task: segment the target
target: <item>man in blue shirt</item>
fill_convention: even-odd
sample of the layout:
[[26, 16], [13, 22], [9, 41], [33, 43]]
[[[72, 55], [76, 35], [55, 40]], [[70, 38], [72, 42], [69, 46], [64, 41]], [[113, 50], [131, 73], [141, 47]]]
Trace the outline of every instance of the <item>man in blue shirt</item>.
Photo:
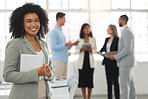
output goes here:
[[66, 43], [66, 39], [62, 31], [62, 27], [65, 23], [66, 22], [65, 19], [65, 15], [67, 14], [60, 12], [59, 11], [56, 15], [56, 24], [55, 28], [51, 31], [50, 36], [50, 40], [51, 46], [52, 56], [51, 60], [53, 65], [53, 67], [55, 70], [55, 76], [58, 77], [66, 77], [67, 69], [68, 54], [68, 50], [74, 45], [76, 45], [76, 43], [73, 43], [70, 41]]

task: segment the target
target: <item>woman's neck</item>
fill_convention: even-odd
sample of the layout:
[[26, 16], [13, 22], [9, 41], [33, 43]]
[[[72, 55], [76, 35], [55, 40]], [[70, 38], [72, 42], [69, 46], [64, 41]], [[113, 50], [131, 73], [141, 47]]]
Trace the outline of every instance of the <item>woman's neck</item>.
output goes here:
[[112, 35], [109, 37], [112, 39], [115, 37]]
[[89, 36], [88, 35], [84, 35], [84, 38], [89, 38]]
[[29, 41], [35, 41], [35, 36], [32, 36], [25, 34], [25, 36], [28, 40]]

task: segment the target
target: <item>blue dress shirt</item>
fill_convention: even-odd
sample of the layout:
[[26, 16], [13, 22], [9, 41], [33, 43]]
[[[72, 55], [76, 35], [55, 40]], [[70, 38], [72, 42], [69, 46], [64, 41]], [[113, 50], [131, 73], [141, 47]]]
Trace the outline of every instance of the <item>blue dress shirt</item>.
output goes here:
[[62, 31], [62, 28], [58, 26], [54, 26], [56, 27], [50, 32], [50, 41], [52, 54], [51, 61], [58, 61], [67, 62], [68, 60], [68, 49], [72, 48], [69, 46], [65, 46], [66, 40], [64, 35]]

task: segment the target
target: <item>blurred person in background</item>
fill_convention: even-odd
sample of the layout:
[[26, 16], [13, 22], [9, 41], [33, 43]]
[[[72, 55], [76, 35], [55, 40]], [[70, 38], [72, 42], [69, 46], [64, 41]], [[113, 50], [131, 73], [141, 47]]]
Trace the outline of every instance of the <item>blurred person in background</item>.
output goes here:
[[66, 43], [66, 39], [62, 30], [62, 26], [64, 25], [66, 21], [65, 16], [66, 14], [62, 12], [58, 12], [56, 15], [56, 25], [54, 29], [50, 32], [50, 42], [52, 54], [51, 62], [52, 60], [53, 67], [55, 70], [55, 76], [58, 78], [66, 78], [67, 69], [68, 55], [68, 51], [73, 45], [77, 45], [77, 42], [72, 43], [71, 41], [67, 42]]
[[[86, 88], [88, 88], [88, 99], [92, 99], [91, 98], [92, 88], [94, 87], [93, 82], [93, 78], [95, 63], [93, 55], [93, 53], [96, 53], [96, 41], [92, 34], [90, 27], [90, 25], [86, 23], [84, 23], [81, 28], [80, 33], [80, 37], [78, 45], [76, 47], [76, 53], [80, 54], [79, 55], [78, 62], [77, 60], [77, 65], [79, 72], [79, 82], [78, 87], [81, 88], [81, 89], [83, 96], [84, 99], [87, 99], [86, 96]], [[84, 43], [85, 45], [87, 42], [88, 46], [84, 47]]]
[[[107, 83], [108, 99], [112, 99], [113, 98], [112, 93], [113, 87], [114, 89], [114, 91], [115, 99], [120, 99], [119, 81], [118, 78], [119, 80], [119, 67], [118, 69], [116, 60], [111, 60], [108, 58], [104, 56], [104, 58], [102, 62], [102, 65], [105, 65], [105, 70]], [[103, 46], [100, 51], [101, 52], [96, 52], [98, 53], [99, 53], [99, 54], [103, 52], [116, 54], [118, 50], [118, 42], [119, 40], [116, 26], [114, 25], [109, 25], [107, 31], [108, 35], [109, 35], [111, 36], [106, 38]], [[113, 86], [114, 84], [114, 88]]]
[[122, 95], [122, 99], [137, 99], [136, 92], [135, 83], [133, 77], [134, 71], [134, 67], [136, 66], [134, 47], [134, 35], [130, 28], [127, 25], [128, 19], [129, 19], [127, 15], [121, 15], [119, 18], [119, 19], [118, 23], [121, 28], [122, 26], [121, 31], [121, 36], [119, 40], [118, 51], [116, 55], [111, 55], [107, 58], [111, 58], [109, 59], [114, 60], [114, 58], [117, 62], [118, 68], [119, 66], [119, 71], [121, 86]]

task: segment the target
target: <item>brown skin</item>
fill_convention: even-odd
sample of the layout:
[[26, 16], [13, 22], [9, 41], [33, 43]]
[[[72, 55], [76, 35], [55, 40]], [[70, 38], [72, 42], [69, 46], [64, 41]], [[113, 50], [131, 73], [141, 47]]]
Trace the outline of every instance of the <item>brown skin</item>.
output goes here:
[[[40, 28], [40, 21], [38, 15], [35, 13], [29, 13], [25, 15], [24, 16], [24, 26], [23, 26], [25, 30], [25, 36], [28, 40], [35, 50], [35, 51], [40, 52], [41, 50], [41, 46], [40, 48], [39, 44], [35, 38], [35, 36], [39, 30]], [[38, 76], [50, 76], [51, 74], [51, 72], [49, 66], [47, 64], [43, 64], [41, 67], [37, 68]]]

